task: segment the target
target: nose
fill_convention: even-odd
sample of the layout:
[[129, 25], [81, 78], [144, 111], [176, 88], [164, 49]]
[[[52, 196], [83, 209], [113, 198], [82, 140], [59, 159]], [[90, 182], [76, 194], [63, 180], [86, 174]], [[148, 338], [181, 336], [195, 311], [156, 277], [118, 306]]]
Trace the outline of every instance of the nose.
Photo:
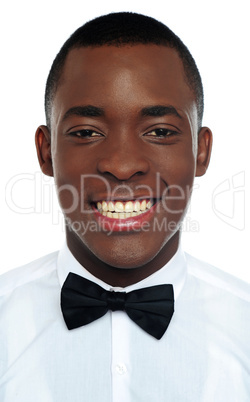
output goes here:
[[128, 141], [123, 141], [108, 143], [103, 147], [102, 154], [103, 155], [98, 161], [97, 168], [99, 173], [113, 176], [120, 181], [126, 181], [134, 177], [144, 175], [148, 172], [150, 166], [148, 160], [144, 154], [142, 153], [141, 144], [127, 140]]

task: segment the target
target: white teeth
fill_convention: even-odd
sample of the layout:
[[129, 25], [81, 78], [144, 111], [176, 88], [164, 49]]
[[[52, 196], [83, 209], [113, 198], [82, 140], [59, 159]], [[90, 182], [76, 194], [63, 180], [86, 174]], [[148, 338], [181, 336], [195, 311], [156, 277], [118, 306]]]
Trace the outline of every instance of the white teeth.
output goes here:
[[133, 202], [131, 201], [129, 201], [125, 203], [125, 211], [128, 212], [133, 212]]
[[115, 207], [113, 202], [109, 201], [108, 204], [108, 210], [112, 212], [115, 211]]
[[108, 205], [106, 201], [102, 201], [102, 210], [106, 212], [107, 210], [108, 212]]
[[134, 210], [135, 212], [139, 212], [140, 210], [140, 202], [139, 201], [135, 201], [134, 206]]
[[146, 205], [146, 206], [149, 210], [152, 206], [153, 205], [151, 201], [148, 201]]
[[118, 201], [119, 202], [116, 202], [114, 206], [115, 212], [124, 212], [124, 207], [123, 203]]
[[140, 200], [123, 202], [119, 201], [105, 201], [97, 202], [97, 208], [100, 213], [104, 216], [115, 219], [124, 219], [137, 216], [150, 209], [154, 205], [149, 199], [148, 201], [144, 199], [145, 200], [139, 201]]

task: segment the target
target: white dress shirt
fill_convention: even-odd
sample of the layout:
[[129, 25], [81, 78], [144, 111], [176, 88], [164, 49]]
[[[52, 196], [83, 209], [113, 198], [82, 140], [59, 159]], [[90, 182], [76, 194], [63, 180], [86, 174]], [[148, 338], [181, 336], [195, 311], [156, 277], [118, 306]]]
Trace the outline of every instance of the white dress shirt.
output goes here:
[[127, 291], [158, 284], [173, 283], [175, 298], [175, 313], [166, 332], [161, 340], [157, 340], [139, 327], [122, 311], [109, 312], [104, 316], [88, 325], [69, 331], [63, 319], [60, 307], [60, 290], [69, 272], [73, 272], [97, 283], [107, 289], [121, 290], [110, 286], [92, 275], [80, 265], [65, 244], [61, 251], [53, 253], [27, 265], [0, 276], [0, 402], [187, 402], [250, 402], [250, 286], [184, 253], [180, 248], [170, 262], [157, 272], [138, 283], [123, 289]]

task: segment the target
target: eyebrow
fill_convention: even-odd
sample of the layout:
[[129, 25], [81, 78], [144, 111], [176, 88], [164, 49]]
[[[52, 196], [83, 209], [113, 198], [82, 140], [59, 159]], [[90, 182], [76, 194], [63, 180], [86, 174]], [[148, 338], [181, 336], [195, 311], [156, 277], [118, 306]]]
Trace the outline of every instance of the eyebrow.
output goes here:
[[87, 106], [78, 106], [70, 108], [64, 115], [62, 120], [64, 121], [65, 120], [69, 117], [71, 116], [90, 117], [97, 117], [104, 116], [104, 109], [90, 105], [85, 105]]
[[152, 106], [146, 107], [141, 110], [141, 114], [142, 116], [159, 117], [167, 115], [173, 115], [181, 119], [182, 119], [182, 116], [177, 112], [176, 108], [170, 105], [171, 106], [155, 105], [157, 106]]
[[[84, 106], [76, 106], [71, 108], [65, 113], [63, 117], [63, 121], [65, 121], [68, 117], [72, 116], [89, 117], [101, 117], [105, 115], [104, 109], [102, 108], [91, 105], [86, 105]], [[141, 111], [141, 116], [158, 117], [160, 117], [168, 115], [173, 115], [181, 119], [182, 119], [181, 115], [177, 112], [176, 108], [172, 106], [155, 105], [153, 106], [144, 107]]]

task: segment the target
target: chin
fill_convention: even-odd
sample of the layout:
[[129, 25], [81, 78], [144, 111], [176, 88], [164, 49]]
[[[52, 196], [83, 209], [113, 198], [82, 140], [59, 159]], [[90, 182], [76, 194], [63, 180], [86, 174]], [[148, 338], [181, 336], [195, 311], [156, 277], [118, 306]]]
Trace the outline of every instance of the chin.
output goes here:
[[108, 251], [104, 253], [100, 253], [100, 250], [92, 250], [97, 258], [106, 264], [112, 267], [122, 269], [134, 269], [142, 267], [149, 263], [157, 256], [161, 247], [157, 246], [151, 248], [145, 247], [144, 243], [140, 244], [139, 242], [132, 243], [134, 244], [128, 246], [125, 241], [123, 245], [120, 244], [118, 248], [114, 246], [106, 250]]
[[144, 254], [140, 256], [131, 254], [132, 255], [121, 256], [123, 255], [117, 255], [111, 256], [103, 262], [114, 268], [121, 269], [128, 269], [126, 270], [139, 268], [145, 265], [150, 262], [153, 258], [154, 257], [146, 259]]

